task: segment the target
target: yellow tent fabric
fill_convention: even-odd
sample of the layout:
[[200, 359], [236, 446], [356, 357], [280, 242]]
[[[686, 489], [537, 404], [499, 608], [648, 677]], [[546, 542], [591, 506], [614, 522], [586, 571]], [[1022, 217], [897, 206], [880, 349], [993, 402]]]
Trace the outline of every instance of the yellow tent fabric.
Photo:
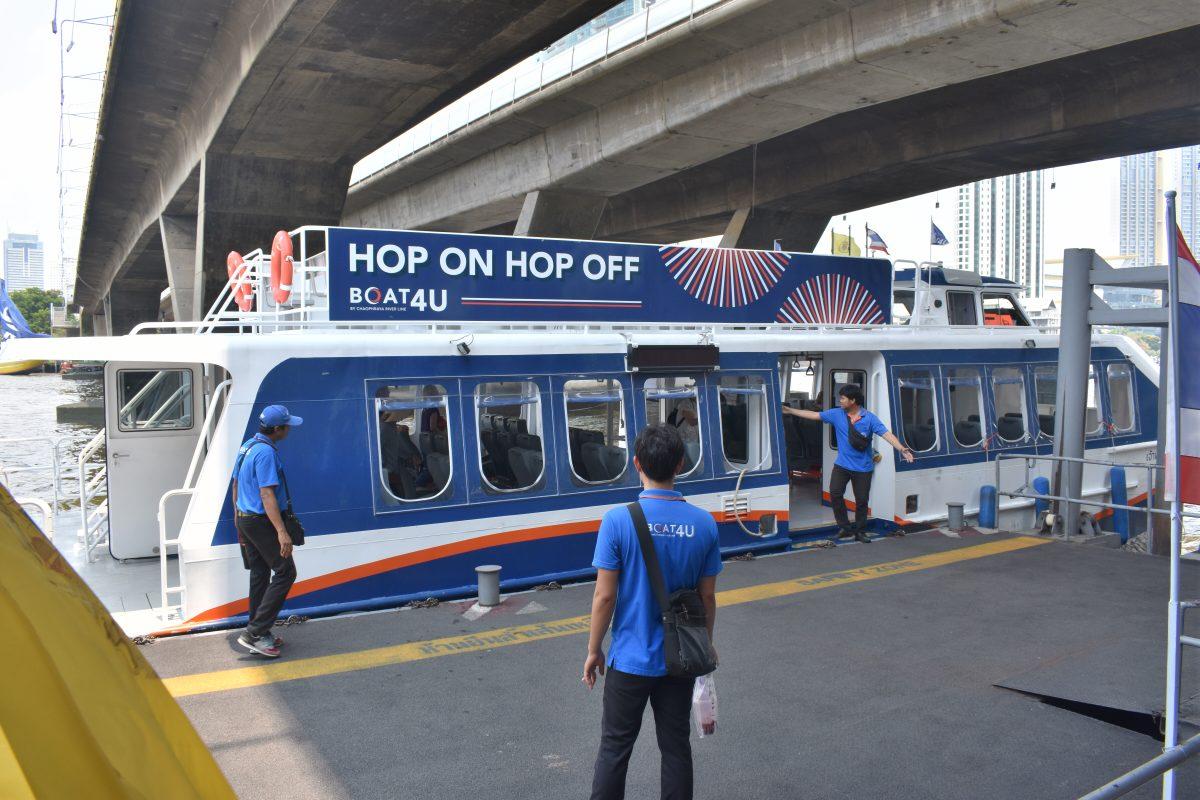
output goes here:
[[832, 254], [838, 255], [861, 256], [862, 251], [851, 235], [832, 232]]
[[119, 628], [108, 612], [45, 536], [30, 521], [4, 487], [0, 486], [0, 659], [3, 686], [0, 690], [0, 798], [235, 798], [231, 788], [197, 733], [147, 661]]

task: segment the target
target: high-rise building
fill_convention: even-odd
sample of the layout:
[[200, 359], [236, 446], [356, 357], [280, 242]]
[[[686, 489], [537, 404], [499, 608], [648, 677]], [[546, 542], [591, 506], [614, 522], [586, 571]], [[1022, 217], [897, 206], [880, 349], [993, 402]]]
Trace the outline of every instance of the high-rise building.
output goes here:
[[1040, 170], [979, 181], [959, 187], [957, 203], [956, 230], [956, 261], [958, 268], [1011, 280], [1022, 285], [1031, 297], [1040, 297], [1044, 290], [1043, 261], [1043, 174]]
[[[1125, 266], [1150, 266], [1166, 262], [1158, 232], [1161, 226], [1160, 189], [1162, 185], [1162, 162], [1156, 152], [1121, 157], [1119, 169], [1119, 215], [1118, 220], [1119, 238], [1117, 259]], [[1115, 307], [1134, 307], [1156, 303], [1156, 296], [1152, 290], [1126, 287], [1105, 287], [1102, 291], [1106, 302]]]
[[1200, 144], [1179, 149], [1177, 215], [1180, 228], [1193, 253], [1200, 252]]
[[11, 233], [4, 241], [3, 275], [9, 292], [29, 288], [43, 288], [44, 280], [44, 256], [42, 243], [37, 235]]

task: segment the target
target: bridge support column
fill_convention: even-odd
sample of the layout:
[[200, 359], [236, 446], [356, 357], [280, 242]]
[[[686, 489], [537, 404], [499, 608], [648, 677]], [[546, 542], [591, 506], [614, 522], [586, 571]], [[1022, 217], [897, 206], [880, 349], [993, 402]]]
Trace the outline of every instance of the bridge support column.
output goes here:
[[163, 215], [158, 219], [168, 281], [171, 292], [171, 303], [173, 318], [177, 322], [197, 320], [202, 312], [197, 310], [195, 291], [197, 276], [197, 217], [185, 215]]
[[829, 220], [828, 215], [758, 208], [739, 208], [734, 212], [719, 243], [719, 247], [771, 250], [776, 240], [780, 241], [782, 250], [809, 252], [817, 245]]
[[231, 249], [244, 253], [260, 247], [268, 252], [275, 232], [307, 225], [337, 225], [340, 218], [347, 191], [352, 164], [343, 164], [210, 153], [201, 162], [198, 218], [196, 239], [199, 247], [195, 282], [196, 314], [205, 314], [227, 281], [226, 256]]
[[117, 336], [128, 334], [138, 323], [160, 320], [159, 308], [161, 291], [140, 289], [123, 291], [117, 294], [110, 294], [107, 300], [108, 312], [107, 317], [108, 335]]
[[516, 236], [542, 236], [587, 239], [594, 238], [607, 202], [606, 197], [551, 190], [536, 190], [526, 195], [514, 232]]

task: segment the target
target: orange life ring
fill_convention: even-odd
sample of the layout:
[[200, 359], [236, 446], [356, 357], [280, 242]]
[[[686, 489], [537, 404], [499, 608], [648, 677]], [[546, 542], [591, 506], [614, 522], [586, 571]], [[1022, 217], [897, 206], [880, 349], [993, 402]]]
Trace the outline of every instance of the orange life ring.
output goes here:
[[276, 304], [285, 304], [289, 299], [292, 291], [293, 269], [293, 251], [291, 239], [286, 231], [281, 230], [276, 233], [272, 244], [271, 257], [271, 283], [273, 295]]
[[253, 289], [246, 277], [248, 270], [241, 255], [235, 251], [231, 251], [227, 256], [227, 272], [231, 283], [236, 282], [232, 290], [233, 296], [240, 311], [245, 312], [251, 310], [253, 303]]

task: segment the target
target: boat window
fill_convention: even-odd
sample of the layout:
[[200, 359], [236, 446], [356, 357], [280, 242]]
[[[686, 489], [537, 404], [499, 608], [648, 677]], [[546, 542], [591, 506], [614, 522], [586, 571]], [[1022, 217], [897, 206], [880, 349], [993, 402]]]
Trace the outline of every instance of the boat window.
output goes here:
[[379, 478], [381, 486], [392, 499], [405, 503], [427, 501], [441, 496], [449, 485], [452, 472], [452, 453], [448, 420], [447, 389], [437, 384], [384, 386], [376, 392], [375, 411], [378, 428]]
[[192, 371], [188, 369], [171, 369], [167, 370], [121, 370], [118, 374], [119, 430], [124, 431], [161, 430], [184, 430], [193, 427], [193, 408]]
[[913, 311], [915, 300], [915, 294], [913, 290], [895, 290], [893, 298], [892, 318], [893, 324], [904, 325], [909, 324]]
[[[833, 390], [831, 396], [827, 398], [818, 397], [819, 406], [816, 410], [823, 410], [827, 408], [837, 408], [840, 389], [850, 383], [858, 385], [864, 396], [864, 408], [869, 401], [867, 396], [866, 377], [865, 371], [859, 370], [830, 370], [830, 384]], [[832, 449], [837, 450], [836, 431], [830, 425], [829, 434], [830, 445]]]
[[727, 471], [737, 472], [743, 470], [756, 471], [770, 467], [771, 459], [769, 432], [771, 427], [767, 423], [767, 389], [764, 380], [757, 376], [733, 375], [722, 375], [718, 388], [722, 445]]
[[1090, 436], [1102, 433], [1103, 421], [1100, 405], [1099, 376], [1094, 364], [1089, 364], [1089, 369], [1087, 399], [1085, 423], [1085, 434]]
[[1011, 294], [1001, 293], [982, 293], [981, 299], [984, 315], [984, 326], [1030, 326], [1015, 299]]
[[1035, 398], [1040, 433], [1051, 438], [1055, 433], [1056, 406], [1057, 368], [1052, 366], [1041, 366], [1036, 368], [1034, 372], [1035, 390]]
[[975, 293], [967, 291], [946, 291], [947, 317], [949, 325], [974, 326], [978, 324]]
[[485, 490], [495, 492], [512, 492], [530, 489], [541, 480], [544, 470], [544, 451], [542, 439], [540, 393], [536, 384], [530, 381], [480, 383], [475, 393], [481, 474]]
[[1109, 411], [1112, 424], [1117, 432], [1128, 432], [1134, 429], [1134, 416], [1133, 411], [1134, 405], [1132, 371], [1128, 363], [1114, 363], [1107, 366], [1107, 374], [1109, 401]]
[[1028, 427], [1026, 418], [1025, 380], [1023, 370], [1015, 367], [999, 367], [992, 371], [992, 390], [996, 418], [995, 422], [997, 434], [1001, 440], [1008, 442], [1019, 442], [1025, 438]]
[[564, 392], [569, 443], [569, 461], [573, 475], [581, 482], [589, 484], [609, 483], [620, 479], [626, 472], [628, 460], [627, 442], [622, 389], [618, 380], [581, 378], [565, 381]]
[[916, 452], [927, 452], [937, 448], [936, 401], [932, 371], [924, 368], [911, 368], [897, 371], [901, 426], [901, 437], [907, 446]]
[[647, 425], [664, 423], [671, 424], [679, 430], [685, 445], [684, 467], [677, 477], [682, 478], [696, 471], [702, 459], [702, 442], [697, 381], [690, 377], [658, 377], [647, 379], [644, 386]]
[[981, 444], [984, 438], [984, 424], [981, 375], [979, 369], [974, 367], [949, 368], [947, 381], [953, 437], [960, 447], [975, 447]]

